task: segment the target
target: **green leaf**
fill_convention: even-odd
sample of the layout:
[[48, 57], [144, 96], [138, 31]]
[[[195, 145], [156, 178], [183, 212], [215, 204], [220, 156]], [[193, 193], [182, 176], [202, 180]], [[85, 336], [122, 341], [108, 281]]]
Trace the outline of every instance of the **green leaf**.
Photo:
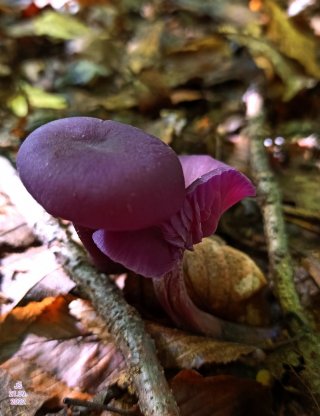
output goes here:
[[21, 88], [24, 93], [25, 93], [29, 103], [32, 107], [39, 108], [43, 108], [59, 110], [64, 109], [68, 106], [65, 98], [61, 95], [47, 92], [37, 87], [32, 86], [27, 83], [22, 83]]
[[85, 85], [89, 83], [95, 79], [101, 76], [106, 76], [110, 75], [111, 71], [109, 69], [88, 60], [80, 60], [73, 63], [69, 66], [66, 74], [60, 82], [64, 85]]
[[54, 38], [67, 40], [71, 40], [79, 37], [83, 37], [89, 35], [90, 31], [84, 24], [74, 17], [70, 15], [66, 15], [52, 11], [48, 11], [38, 16], [40, 17], [35, 18], [33, 23], [35, 32], [38, 35], [46, 35]]

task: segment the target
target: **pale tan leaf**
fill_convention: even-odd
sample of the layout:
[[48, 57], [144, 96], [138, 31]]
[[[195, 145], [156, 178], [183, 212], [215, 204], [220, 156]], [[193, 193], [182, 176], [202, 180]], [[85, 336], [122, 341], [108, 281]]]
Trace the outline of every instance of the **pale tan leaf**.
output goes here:
[[154, 339], [157, 347], [158, 355], [165, 368], [178, 368], [197, 369], [206, 364], [225, 364], [249, 357], [256, 359], [263, 357], [263, 353], [257, 348], [252, 346], [214, 340], [208, 337], [192, 335], [186, 332], [166, 327], [153, 323], [146, 323], [147, 330]]
[[[240, 321], [243, 320], [248, 321], [248, 316], [247, 309], [251, 299], [266, 286], [266, 280], [263, 274], [256, 264], [245, 254], [225, 244], [219, 239], [215, 237], [205, 239], [194, 247], [194, 251], [186, 251], [184, 258], [184, 274], [188, 290], [190, 295], [196, 304], [201, 308], [223, 317], [227, 319]], [[259, 324], [259, 322], [249, 322], [253, 324]]]

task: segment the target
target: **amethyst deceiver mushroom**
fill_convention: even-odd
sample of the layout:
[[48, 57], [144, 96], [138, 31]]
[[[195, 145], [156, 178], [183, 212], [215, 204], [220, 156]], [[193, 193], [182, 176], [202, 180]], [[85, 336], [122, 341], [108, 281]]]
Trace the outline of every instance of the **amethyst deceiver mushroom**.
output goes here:
[[[164, 221], [180, 209], [185, 197], [184, 180], [182, 168], [173, 150], [158, 139], [149, 135], [138, 129], [118, 122], [87, 117], [71, 117], [50, 122], [31, 133], [20, 148], [17, 160], [17, 166], [22, 181], [29, 192], [51, 215], [72, 221], [83, 243], [101, 269], [111, 272], [120, 269], [102, 253], [95, 244], [91, 235], [96, 231], [113, 233], [115, 241], [118, 235], [131, 237], [133, 231], [138, 231], [137, 239], [145, 237], [149, 240], [141, 254], [146, 257], [153, 255], [154, 269], [159, 262], [158, 270], [152, 270], [159, 276], [166, 272], [167, 263], [172, 261], [169, 250], [158, 236], [161, 232], [154, 228], [149, 228]], [[144, 266], [145, 259], [134, 258], [139, 264], [137, 268], [132, 262], [120, 261], [123, 266], [148, 276], [149, 268]], [[126, 253], [126, 247], [121, 247], [122, 252]], [[144, 230], [148, 230], [147, 236]]]
[[215, 336], [258, 343], [263, 337], [272, 338], [276, 335], [272, 329], [249, 328], [223, 321], [198, 309], [193, 303], [186, 290], [182, 273], [182, 259], [184, 251], [213, 233], [223, 212], [246, 196], [252, 196], [256, 193], [250, 181], [236, 170], [207, 156], [182, 156], [178, 158], [172, 149], [158, 139], [136, 128], [118, 122], [87, 117], [72, 117], [51, 122], [35, 130], [23, 143], [18, 153], [17, 164], [21, 180], [34, 198], [52, 215], [72, 221], [83, 243], [97, 264], [109, 273], [122, 266], [143, 276], [152, 278], [158, 298], [170, 316], [178, 325]]

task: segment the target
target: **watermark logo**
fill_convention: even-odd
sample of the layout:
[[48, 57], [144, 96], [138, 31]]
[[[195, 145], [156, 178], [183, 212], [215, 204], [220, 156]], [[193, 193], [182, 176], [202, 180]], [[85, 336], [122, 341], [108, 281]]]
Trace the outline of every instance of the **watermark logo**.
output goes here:
[[22, 406], [27, 404], [27, 397], [28, 395], [24, 389], [21, 381], [17, 381], [14, 385], [12, 389], [9, 390], [9, 396], [10, 404], [13, 406]]

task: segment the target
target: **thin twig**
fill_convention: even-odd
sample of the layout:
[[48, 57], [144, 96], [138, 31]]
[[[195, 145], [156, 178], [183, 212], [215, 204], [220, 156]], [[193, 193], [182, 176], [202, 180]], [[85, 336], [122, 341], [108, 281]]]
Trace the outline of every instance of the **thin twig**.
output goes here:
[[[257, 198], [263, 215], [265, 232], [267, 241], [270, 269], [275, 287], [275, 292], [284, 314], [299, 318], [290, 320], [289, 325], [294, 335], [299, 335], [303, 326], [305, 336], [297, 340], [298, 348], [305, 361], [305, 370], [303, 371], [304, 381], [311, 389], [315, 397], [320, 401], [320, 381], [319, 377], [320, 361], [320, 336], [314, 331], [314, 322], [305, 312], [302, 306], [294, 284], [294, 271], [291, 257], [288, 246], [287, 237], [282, 209], [282, 204], [280, 191], [274, 175], [269, 166], [268, 159], [263, 143], [266, 136], [266, 123], [262, 98], [256, 89], [247, 93], [246, 102], [247, 106], [248, 126], [246, 132], [250, 139], [250, 160], [257, 187]], [[286, 358], [290, 361], [293, 355], [288, 353]]]
[[122, 416], [132, 416], [137, 414], [136, 410], [128, 410], [120, 409], [110, 405], [106, 405], [93, 402], [85, 400], [82, 400], [70, 398], [65, 398], [63, 402], [65, 405], [70, 406], [78, 406], [93, 410], [101, 410], [99, 411], [105, 410], [118, 414]]
[[58, 261], [69, 275], [81, 288], [89, 298], [99, 315], [103, 318], [107, 328], [116, 344], [123, 354], [128, 368], [128, 374], [136, 390], [139, 401], [139, 406], [144, 416], [179, 416], [179, 411], [172, 393], [167, 384], [163, 370], [156, 357], [156, 352], [154, 342], [145, 330], [143, 321], [134, 308], [128, 305], [124, 299], [120, 290], [114, 286], [107, 276], [100, 273], [87, 261], [87, 256], [80, 246], [74, 242], [61, 227], [58, 221], [45, 212], [31, 197], [24, 188], [19, 179], [15, 170], [6, 159], [0, 157], [0, 187], [25, 218], [26, 222], [32, 227], [38, 239], [52, 248], [56, 251]]

